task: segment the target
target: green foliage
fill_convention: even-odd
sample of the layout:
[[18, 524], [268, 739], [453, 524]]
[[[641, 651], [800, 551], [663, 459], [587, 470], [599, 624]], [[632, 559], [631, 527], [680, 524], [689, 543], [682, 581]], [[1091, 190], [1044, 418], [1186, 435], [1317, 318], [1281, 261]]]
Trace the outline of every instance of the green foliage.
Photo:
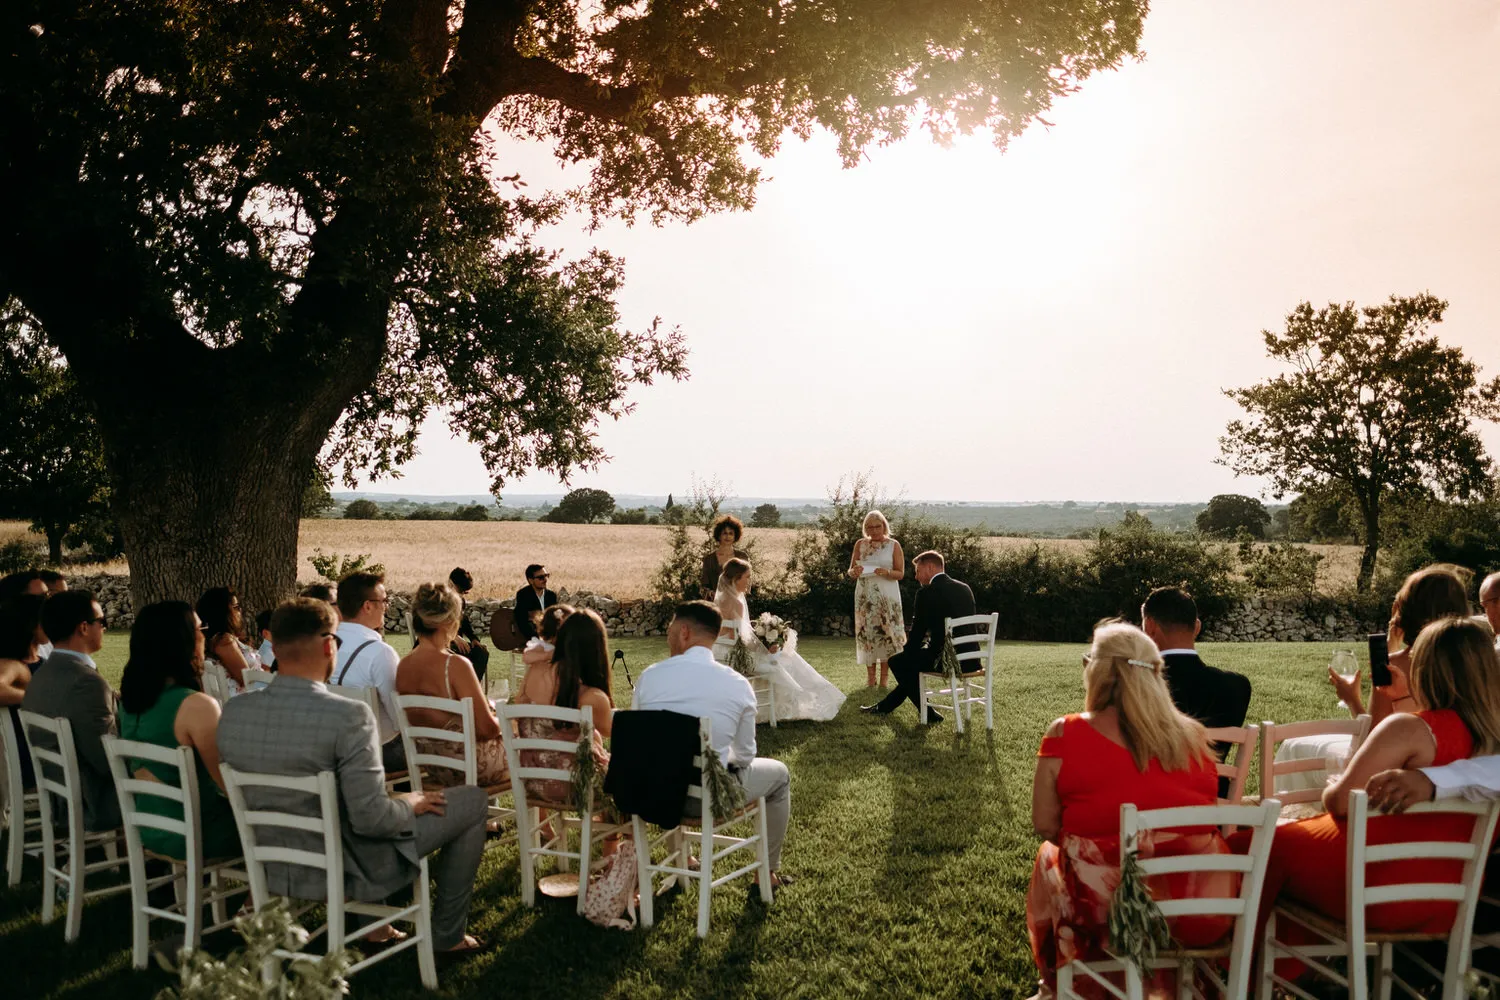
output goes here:
[[657, 524], [661, 523], [661, 519], [654, 515], [649, 515], [645, 507], [626, 509], [617, 509], [610, 515], [610, 523], [620, 525], [636, 525]]
[[1468, 504], [1427, 503], [1406, 508], [1400, 522], [1401, 532], [1392, 547], [1384, 575], [1388, 577], [1387, 585], [1393, 591], [1407, 574], [1430, 563], [1449, 563], [1469, 568], [1480, 580], [1486, 574], [1500, 569], [1500, 495]]
[[489, 511], [485, 505], [478, 504], [461, 506], [452, 514], [452, 520], [458, 521], [477, 522], [490, 520]]
[[0, 576], [36, 568], [43, 562], [44, 554], [20, 538], [0, 544]]
[[1204, 619], [1210, 619], [1226, 610], [1235, 592], [1232, 558], [1220, 548], [1206, 544], [1201, 537], [1166, 533], [1155, 529], [1147, 518], [1128, 513], [1117, 528], [1100, 531], [1087, 559], [1103, 607], [1109, 607], [1108, 613], [1131, 619], [1138, 618], [1140, 606], [1151, 589], [1162, 586], [1180, 586], [1192, 594]]
[[330, 470], [320, 462], [317, 462], [304, 490], [301, 502], [300, 514], [301, 518], [322, 518], [328, 516], [337, 505], [331, 493], [333, 479]]
[[1358, 310], [1352, 302], [1316, 310], [1304, 301], [1287, 318], [1284, 333], [1263, 332], [1267, 355], [1288, 365], [1289, 372], [1245, 388], [1225, 391], [1246, 410], [1247, 419], [1231, 421], [1220, 441], [1223, 454], [1219, 461], [1240, 474], [1268, 477], [1276, 497], [1338, 483], [1348, 490], [1360, 514], [1364, 547], [1357, 588], [1369, 589], [1380, 544], [1381, 511], [1387, 497], [1438, 496], [1465, 500], [1488, 490], [1493, 468], [1473, 423], [1500, 419], [1500, 378], [1481, 383], [1477, 367], [1457, 348], [1442, 347], [1429, 328], [1441, 321], [1447, 303], [1425, 293]]
[[326, 581], [334, 583], [351, 573], [362, 571], [379, 574], [386, 572], [383, 564], [371, 562], [372, 556], [368, 554], [362, 554], [345, 556], [335, 553], [324, 554], [321, 548], [315, 548], [308, 560], [315, 572]]
[[615, 509], [614, 497], [605, 491], [591, 488], [579, 488], [569, 492], [559, 501], [558, 505], [541, 517], [542, 521], [558, 523], [606, 523]]
[[1121, 846], [1121, 863], [1120, 880], [1111, 898], [1107, 917], [1109, 937], [1108, 951], [1117, 958], [1134, 964], [1137, 969], [1146, 969], [1158, 952], [1171, 944], [1171, 936], [1166, 919], [1146, 884], [1147, 877], [1138, 860], [1136, 844], [1133, 840]]
[[1312, 488], [1293, 499], [1287, 508], [1287, 537], [1289, 541], [1344, 544], [1356, 542], [1362, 530], [1361, 516], [1351, 490], [1341, 482], [1331, 481], [1324, 485]]
[[705, 550], [703, 544], [694, 541], [686, 524], [678, 522], [670, 528], [668, 553], [659, 567], [652, 581], [652, 592], [657, 600], [665, 602], [677, 602], [698, 592], [700, 564]]
[[770, 503], [766, 503], [756, 506], [749, 523], [749, 527], [764, 528], [771, 528], [778, 527], [781, 522], [781, 513], [776, 504]]
[[379, 519], [381, 515], [381, 510], [375, 502], [363, 499], [358, 499], [351, 502], [345, 507], [343, 514], [344, 519], [355, 519], [364, 520]]
[[1212, 538], [1231, 539], [1236, 537], [1243, 531], [1258, 539], [1264, 537], [1271, 522], [1271, 517], [1263, 503], [1256, 498], [1234, 494], [1221, 494], [1211, 498], [1207, 507], [1197, 515], [1196, 526], [1200, 533]]
[[[349, 993], [346, 977], [357, 956], [345, 950], [310, 961], [305, 959], [288, 963], [284, 969], [274, 950], [306, 951], [310, 935], [292, 918], [285, 900], [278, 899], [251, 915], [235, 918], [234, 928], [246, 944], [222, 959], [201, 948], [192, 952], [175, 967], [161, 959], [165, 971], [177, 973], [178, 985], [160, 990], [155, 1000], [333, 1000]], [[282, 971], [269, 987], [262, 983], [262, 967], [269, 962]]]
[[1240, 544], [1238, 552], [1240, 571], [1248, 585], [1257, 592], [1276, 595], [1294, 596], [1309, 600], [1317, 596], [1317, 568], [1323, 557], [1302, 546], [1286, 543], [1276, 543], [1260, 547], [1246, 540]]
[[[0, 424], [6, 431], [0, 438], [0, 516], [26, 520], [46, 538], [49, 564], [61, 565], [64, 543], [71, 534], [81, 543], [104, 537], [92, 526], [111, 520], [109, 509], [110, 490], [100, 437], [87, 396], [59, 351], [46, 341], [34, 319], [14, 300], [0, 300]], [[110, 557], [108, 543], [96, 555]]]

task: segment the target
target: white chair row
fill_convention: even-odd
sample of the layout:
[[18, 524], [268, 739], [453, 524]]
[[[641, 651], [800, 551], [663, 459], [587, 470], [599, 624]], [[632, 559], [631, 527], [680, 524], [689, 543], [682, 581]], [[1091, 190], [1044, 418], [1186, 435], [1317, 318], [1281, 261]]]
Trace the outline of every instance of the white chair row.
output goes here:
[[1351, 739], [1351, 757], [1367, 736], [1371, 727], [1370, 715], [1362, 715], [1354, 719], [1331, 719], [1282, 724], [1266, 721], [1259, 725], [1210, 729], [1206, 733], [1211, 742], [1230, 744], [1225, 761], [1216, 764], [1220, 777], [1229, 780], [1228, 794], [1219, 801], [1228, 804], [1240, 804], [1244, 798], [1250, 770], [1258, 748], [1260, 757], [1259, 797], [1263, 799], [1274, 797], [1285, 805], [1321, 802], [1322, 788], [1285, 788], [1277, 779], [1294, 774], [1323, 770], [1327, 764], [1320, 758], [1277, 762], [1274, 757], [1277, 745], [1288, 739], [1310, 737], [1346, 735]]
[[[945, 619], [945, 633], [952, 641], [961, 671], [955, 682], [941, 671], [924, 672], [919, 675], [919, 719], [926, 719], [930, 701], [953, 707], [957, 732], [962, 733], [967, 722], [971, 721], [973, 705], [984, 705], [986, 729], [994, 729], [993, 694], [993, 662], [998, 621], [998, 613], [987, 614]], [[966, 634], [955, 634], [955, 630], [966, 630]]]
[[6, 844], [6, 883], [12, 888], [20, 882], [25, 856], [40, 857], [43, 849], [39, 797], [35, 790], [27, 791], [22, 787], [21, 743], [17, 738], [15, 720], [20, 709], [7, 706], [0, 713], [0, 759], [4, 765], [4, 773], [0, 775], [0, 829], [8, 830]]
[[[1376, 995], [1387, 1000], [1394, 984], [1416, 999], [1425, 996], [1394, 973], [1393, 951], [1404, 944], [1437, 940], [1447, 942], [1446, 968], [1439, 970], [1412, 956], [1431, 975], [1441, 980], [1443, 1000], [1460, 1000], [1468, 996], [1468, 976], [1473, 950], [1473, 922], [1486, 860], [1500, 810], [1500, 802], [1445, 801], [1412, 807], [1413, 814], [1473, 816], [1473, 835], [1465, 842], [1408, 842], [1372, 847], [1367, 841], [1368, 799], [1362, 790], [1350, 796], [1347, 856], [1349, 877], [1347, 921], [1339, 922], [1285, 900], [1277, 903], [1260, 940], [1259, 970], [1252, 969], [1255, 918], [1259, 909], [1268, 858], [1281, 803], [1272, 797], [1254, 805], [1224, 805], [1140, 811], [1132, 804], [1121, 806], [1121, 844], [1137, 844], [1147, 831], [1213, 826], [1249, 828], [1252, 832], [1247, 854], [1195, 854], [1142, 858], [1139, 865], [1146, 876], [1194, 872], [1235, 872], [1241, 876], [1240, 892], [1235, 897], [1166, 899], [1158, 901], [1164, 917], [1219, 916], [1233, 918], [1233, 929], [1219, 946], [1199, 949], [1172, 948], [1160, 953], [1147, 971], [1124, 961], [1072, 961], [1058, 970], [1057, 996], [1062, 1000], [1083, 1000], [1075, 984], [1085, 981], [1117, 1000], [1141, 1000], [1145, 992], [1144, 972], [1171, 969], [1177, 973], [1177, 997], [1247, 998], [1253, 973], [1257, 1000], [1271, 1000], [1274, 988], [1310, 1000], [1314, 995], [1276, 974], [1274, 965], [1279, 958], [1296, 958], [1345, 989], [1353, 1000], [1366, 1000], [1371, 993], [1366, 961], [1374, 957]], [[1366, 910], [1373, 905], [1443, 899], [1457, 904], [1457, 918], [1447, 935], [1368, 933]], [[1373, 887], [1367, 885], [1370, 868], [1392, 860], [1439, 859], [1464, 862], [1462, 881], [1450, 884], [1411, 882]], [[1291, 922], [1314, 931], [1324, 943], [1313, 945], [1290, 944], [1278, 938], [1278, 929]], [[1326, 958], [1344, 958], [1344, 971], [1329, 965]]]

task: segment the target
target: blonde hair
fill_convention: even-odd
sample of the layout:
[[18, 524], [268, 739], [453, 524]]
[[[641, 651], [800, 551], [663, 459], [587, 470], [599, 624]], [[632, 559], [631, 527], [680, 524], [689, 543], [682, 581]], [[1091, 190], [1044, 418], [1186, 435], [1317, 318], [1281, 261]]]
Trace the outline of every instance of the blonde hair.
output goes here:
[[1410, 686], [1420, 703], [1429, 710], [1450, 709], [1458, 714], [1473, 736], [1473, 756], [1493, 754], [1500, 750], [1500, 657], [1495, 650], [1493, 634], [1487, 625], [1466, 618], [1450, 617], [1431, 622], [1420, 632], [1412, 646], [1410, 664]]
[[1199, 760], [1212, 757], [1204, 726], [1176, 709], [1163, 675], [1164, 662], [1154, 642], [1141, 629], [1122, 621], [1107, 621], [1096, 627], [1084, 674], [1086, 711], [1096, 712], [1115, 706], [1122, 736], [1139, 769], [1144, 772], [1154, 759], [1167, 771], [1186, 770]]
[[869, 538], [868, 525], [872, 519], [877, 520], [884, 526], [886, 535], [891, 536], [891, 530], [889, 522], [885, 515], [879, 509], [874, 509], [866, 514], [862, 522], [862, 533], [864, 538]]
[[417, 590], [411, 607], [413, 631], [420, 636], [433, 635], [443, 626], [460, 619], [462, 612], [462, 602], [456, 590], [447, 581], [422, 583]]

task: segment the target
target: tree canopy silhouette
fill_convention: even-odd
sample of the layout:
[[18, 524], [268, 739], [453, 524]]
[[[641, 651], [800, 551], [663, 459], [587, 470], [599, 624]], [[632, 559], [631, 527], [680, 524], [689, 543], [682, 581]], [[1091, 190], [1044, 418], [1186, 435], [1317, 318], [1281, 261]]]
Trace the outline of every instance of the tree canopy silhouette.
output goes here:
[[[564, 474], [602, 461], [595, 424], [627, 413], [632, 386], [686, 373], [683, 339], [657, 322], [628, 330], [616, 310], [624, 265], [603, 250], [548, 249], [546, 227], [574, 208], [603, 217], [681, 220], [752, 206], [765, 159], [787, 138], [832, 132], [845, 165], [918, 127], [940, 141], [985, 128], [1003, 144], [1088, 76], [1137, 53], [1146, 0], [1070, 0], [1042, 5], [1016, 0], [828, 0], [818, 3], [519, 0], [234, 0], [13, 0], [0, 23], [0, 183], [12, 198], [0, 236], [0, 301], [17, 300], [64, 355], [96, 413], [137, 601], [185, 596], [233, 580], [251, 606], [264, 606], [293, 587], [298, 505], [320, 455], [351, 482], [355, 472], [389, 473], [412, 455], [421, 420], [440, 406], [453, 429], [478, 444], [496, 485], [530, 467]], [[571, 191], [532, 191], [504, 161], [501, 136], [544, 142], [561, 162], [586, 164], [588, 177]]]

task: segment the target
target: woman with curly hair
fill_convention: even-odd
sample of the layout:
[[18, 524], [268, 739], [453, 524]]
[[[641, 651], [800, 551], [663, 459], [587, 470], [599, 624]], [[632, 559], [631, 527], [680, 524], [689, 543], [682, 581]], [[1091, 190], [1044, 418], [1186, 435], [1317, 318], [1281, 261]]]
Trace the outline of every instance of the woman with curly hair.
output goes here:
[[700, 576], [700, 588], [703, 599], [712, 602], [721, 575], [732, 559], [748, 560], [747, 552], [738, 547], [744, 528], [743, 522], [733, 515], [724, 515], [715, 521], [710, 535], [715, 545], [703, 558]]

